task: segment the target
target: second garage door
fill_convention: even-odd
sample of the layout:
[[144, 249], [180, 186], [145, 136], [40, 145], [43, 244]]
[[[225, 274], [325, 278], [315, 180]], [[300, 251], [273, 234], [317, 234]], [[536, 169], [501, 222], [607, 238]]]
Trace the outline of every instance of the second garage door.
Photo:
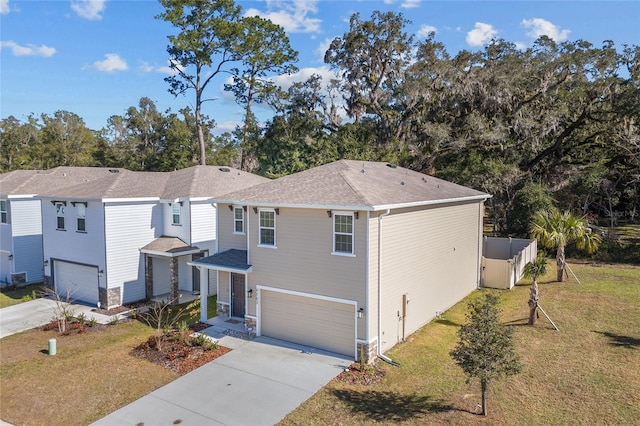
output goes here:
[[306, 296], [291, 294], [268, 290], [261, 290], [260, 310], [261, 334], [267, 336], [350, 356], [355, 358], [355, 304], [345, 303]]
[[98, 267], [83, 265], [73, 263], [55, 260], [53, 265], [54, 269], [54, 281], [57, 293], [64, 298], [69, 294], [70, 299], [87, 303], [94, 304], [98, 303]]

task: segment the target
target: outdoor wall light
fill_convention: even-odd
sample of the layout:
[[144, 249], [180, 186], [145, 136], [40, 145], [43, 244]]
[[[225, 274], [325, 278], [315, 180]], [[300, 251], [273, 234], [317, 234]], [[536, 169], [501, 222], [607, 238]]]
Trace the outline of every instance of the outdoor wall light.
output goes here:
[[249, 289], [247, 292], [248, 296], [248, 298], [251, 298], [253, 294], [253, 289]]
[[44, 260], [44, 263], [43, 263], [46, 268], [49, 264], [49, 261], [48, 260]]
[[10, 261], [13, 260], [13, 254], [9, 254], [8, 256], [8, 260]]
[[363, 317], [364, 312], [364, 308], [361, 307], [358, 311], [357, 314], [357, 316], [359, 319]]
[[103, 277], [104, 272], [101, 268], [98, 272], [98, 277]]

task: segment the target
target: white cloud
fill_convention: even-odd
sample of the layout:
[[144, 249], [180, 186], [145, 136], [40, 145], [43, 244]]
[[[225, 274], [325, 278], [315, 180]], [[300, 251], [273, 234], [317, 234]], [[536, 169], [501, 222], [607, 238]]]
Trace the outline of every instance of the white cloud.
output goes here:
[[319, 58], [321, 62], [324, 62], [324, 57], [326, 52], [329, 48], [333, 40], [334, 39], [327, 38], [320, 42], [320, 43], [314, 52]]
[[556, 41], [565, 41], [571, 31], [566, 29], [560, 29], [560, 27], [542, 18], [534, 18], [532, 19], [525, 19], [521, 22], [523, 27], [530, 29], [526, 34], [534, 40], [544, 35]]
[[518, 41], [517, 41], [514, 43], [516, 48], [519, 50], [523, 50], [527, 48], [527, 47], [526, 43]]
[[0, 14], [8, 14], [10, 11], [9, 0], [0, 0]]
[[281, 26], [286, 31], [292, 33], [315, 33], [320, 32], [320, 25], [322, 21], [317, 18], [313, 18], [309, 16], [318, 12], [317, 4], [319, 0], [295, 0], [291, 1], [275, 0], [266, 0], [267, 11], [266, 12], [253, 8], [247, 9], [244, 16], [259, 16], [265, 19], [269, 19], [274, 23]]
[[104, 11], [106, 4], [106, 0], [76, 0], [71, 2], [71, 9], [75, 12], [81, 17], [88, 20], [102, 20], [102, 15], [100, 14]]
[[6, 48], [11, 49], [13, 56], [34, 56], [49, 57], [53, 56], [56, 52], [55, 48], [44, 45], [39, 46], [35, 46], [31, 44], [24, 46], [19, 45], [13, 41], [2, 41], [0, 44], [0, 48]]
[[468, 32], [466, 38], [467, 43], [471, 46], [481, 46], [490, 41], [492, 38], [496, 36], [498, 32], [492, 25], [480, 22], [476, 22], [474, 29]]
[[435, 26], [427, 25], [422, 25], [416, 34], [417, 38], [420, 39], [426, 39], [431, 32], [436, 33], [437, 33], [437, 29]]
[[422, 0], [406, 0], [401, 3], [401, 8], [409, 9], [418, 7], [421, 1]]
[[[178, 74], [178, 71], [170, 67], [170, 61], [168, 61], [167, 65], [161, 66], [156, 65], [143, 61], [138, 67], [138, 71], [145, 73], [149, 73], [153, 72], [158, 73], [169, 75], [174, 75]], [[178, 68], [181, 68], [178, 64]]]
[[116, 54], [110, 53], [105, 55], [105, 60], [101, 61], [97, 61], [93, 63], [93, 68], [99, 71], [108, 72], [120, 71], [124, 71], [128, 69], [128, 66], [126, 62]]

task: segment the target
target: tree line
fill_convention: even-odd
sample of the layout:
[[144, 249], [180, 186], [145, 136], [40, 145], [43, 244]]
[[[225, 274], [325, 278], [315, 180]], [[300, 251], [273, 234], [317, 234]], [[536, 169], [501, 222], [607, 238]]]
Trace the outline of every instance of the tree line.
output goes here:
[[[342, 158], [387, 161], [490, 193], [487, 213], [497, 235], [525, 236], [533, 212], [554, 206], [607, 219], [612, 226], [621, 216], [635, 222], [640, 214], [640, 48], [604, 41], [599, 48], [584, 40], [558, 43], [544, 35], [526, 50], [497, 38], [477, 52], [464, 50], [452, 56], [433, 33], [422, 41], [405, 31], [409, 22], [402, 14], [374, 12], [368, 20], [353, 14], [348, 32], [333, 40], [324, 57], [336, 76], [328, 81], [316, 74], [285, 89], [275, 85], [269, 77], [294, 71], [297, 56], [280, 28], [268, 22], [243, 18], [232, 2], [193, 2], [228, 8], [233, 19], [225, 21], [217, 9], [198, 17], [211, 25], [192, 29], [194, 10], [181, 8], [185, 2], [162, 1], [168, 11], [159, 17], [175, 24], [182, 32], [170, 39], [169, 53], [180, 73], [166, 79], [171, 93], [195, 92], [195, 109], [158, 111], [151, 99], [143, 98], [123, 115], [113, 115], [102, 130], [88, 130], [79, 116], [67, 111], [31, 116], [23, 122], [11, 116], [0, 121], [0, 170], [41, 169], [62, 165], [124, 167], [134, 170], [172, 170], [198, 164], [225, 164], [270, 177], [279, 177]], [[201, 77], [208, 67], [230, 73], [235, 83], [227, 86], [246, 113], [243, 122], [235, 131], [214, 136], [215, 121], [198, 110], [204, 99]], [[205, 51], [191, 51], [187, 39], [213, 35], [218, 40]], [[260, 124], [252, 109], [257, 102], [273, 108], [273, 117]], [[281, 40], [267, 52], [263, 40]]]

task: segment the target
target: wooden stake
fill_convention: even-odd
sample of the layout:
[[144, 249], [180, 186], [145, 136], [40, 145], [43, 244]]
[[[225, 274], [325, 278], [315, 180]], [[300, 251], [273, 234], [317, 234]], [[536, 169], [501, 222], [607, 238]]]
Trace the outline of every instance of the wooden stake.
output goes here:
[[538, 302], [537, 306], [539, 310], [543, 313], [553, 326], [556, 330], [556, 331], [560, 331], [553, 321], [551, 319], [547, 314], [542, 308]]

